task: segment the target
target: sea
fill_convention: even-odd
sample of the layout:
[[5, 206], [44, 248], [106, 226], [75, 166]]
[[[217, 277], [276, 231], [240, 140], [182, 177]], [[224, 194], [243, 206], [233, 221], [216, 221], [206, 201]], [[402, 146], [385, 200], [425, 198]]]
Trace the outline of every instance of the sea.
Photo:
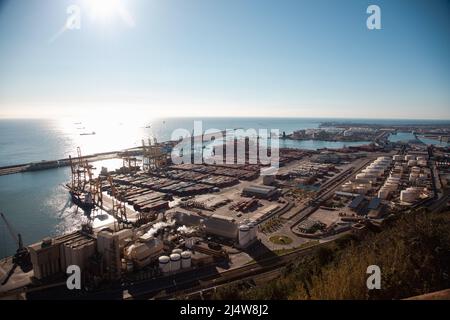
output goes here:
[[[78, 146], [84, 155], [96, 153], [121, 150], [142, 145], [142, 140], [155, 139], [160, 142], [173, 139], [172, 133], [177, 129], [184, 129], [192, 133], [195, 121], [201, 121], [202, 129], [230, 130], [239, 128], [246, 129], [276, 129], [287, 134], [296, 130], [318, 128], [321, 123], [332, 121], [390, 125], [395, 124], [445, 123], [441, 121], [393, 120], [289, 118], [181, 118], [124, 120], [98, 119], [69, 119], [52, 120], [38, 119], [0, 119], [0, 166], [5, 166], [66, 158], [70, 155], [76, 156]], [[71, 203], [67, 190], [62, 186], [70, 180], [70, 168], [62, 168], [0, 176], [0, 211], [4, 213], [14, 233], [20, 233], [26, 245], [34, 243], [48, 236], [56, 236], [76, 230], [86, 217]], [[280, 140], [280, 147], [284, 147], [314, 150], [324, 148], [341, 148], [345, 146], [367, 145], [368, 141], [348, 142]], [[4, 222], [0, 220], [0, 258], [14, 254], [17, 246]], [[122, 161], [115, 159], [93, 163], [97, 171], [103, 166], [111, 170], [121, 166]], [[411, 133], [401, 132], [391, 137], [392, 141], [406, 141], [415, 139]], [[427, 139], [423, 143], [445, 145], [437, 141]]]

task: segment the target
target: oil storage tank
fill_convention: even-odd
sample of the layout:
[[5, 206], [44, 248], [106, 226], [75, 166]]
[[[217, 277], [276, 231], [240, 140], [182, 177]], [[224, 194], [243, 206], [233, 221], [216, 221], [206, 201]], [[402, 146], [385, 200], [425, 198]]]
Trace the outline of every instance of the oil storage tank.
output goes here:
[[189, 251], [183, 251], [181, 254], [181, 265], [182, 269], [190, 268], [191, 266], [191, 252]]
[[160, 270], [164, 273], [166, 273], [170, 272], [170, 258], [167, 256], [160, 256], [158, 260], [159, 260], [159, 266]]
[[249, 244], [250, 240], [250, 229], [248, 225], [244, 224], [239, 226], [239, 236], [238, 238], [240, 247], [245, 247]]
[[181, 258], [180, 254], [176, 253], [174, 253], [170, 255], [170, 268], [171, 272], [176, 272], [180, 270], [181, 266]]

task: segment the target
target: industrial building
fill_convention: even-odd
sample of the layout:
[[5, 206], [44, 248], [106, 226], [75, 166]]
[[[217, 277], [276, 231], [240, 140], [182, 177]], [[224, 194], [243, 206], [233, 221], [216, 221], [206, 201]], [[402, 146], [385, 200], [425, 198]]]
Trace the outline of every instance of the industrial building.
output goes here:
[[30, 256], [34, 271], [34, 277], [39, 280], [62, 274], [66, 272], [67, 266], [72, 265], [76, 265], [83, 269], [88, 263], [88, 259], [96, 252], [96, 241], [92, 236], [84, 234], [81, 232], [76, 232], [70, 234], [61, 236], [54, 238], [47, 238], [40, 242], [29, 246]]
[[276, 197], [279, 193], [278, 189], [276, 187], [263, 185], [250, 185], [252, 186], [245, 187], [243, 190], [242, 195], [248, 197], [254, 197], [264, 199], [270, 199]]

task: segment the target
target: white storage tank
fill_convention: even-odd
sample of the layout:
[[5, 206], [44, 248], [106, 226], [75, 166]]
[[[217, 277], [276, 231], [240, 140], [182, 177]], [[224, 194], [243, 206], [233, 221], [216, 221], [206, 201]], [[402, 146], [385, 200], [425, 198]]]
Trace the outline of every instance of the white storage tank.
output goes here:
[[361, 185], [363, 184], [356, 186], [356, 193], [361, 194], [366, 194], [369, 188], [367, 185]]
[[379, 198], [384, 200], [387, 199], [390, 193], [390, 191], [389, 190], [385, 188], [381, 188], [378, 193], [378, 196]]
[[407, 188], [409, 189], [403, 190], [401, 191], [400, 195], [400, 199], [402, 202], [406, 202], [409, 203], [413, 202], [418, 198], [419, 192], [411, 188]]
[[246, 247], [250, 241], [250, 229], [248, 225], [244, 224], [239, 226], [239, 246], [244, 247]]
[[181, 258], [180, 254], [176, 253], [174, 253], [170, 255], [170, 268], [171, 272], [175, 272], [180, 270], [181, 266]]
[[181, 254], [181, 266], [183, 269], [192, 267], [191, 266], [191, 252], [189, 251], [183, 251]]
[[183, 250], [178, 248], [177, 249], [173, 249], [172, 252], [172, 253], [177, 254], [181, 254]]
[[405, 161], [414, 160], [416, 160], [416, 157], [413, 155], [406, 155], [405, 157]]
[[394, 161], [402, 161], [404, 157], [401, 155], [394, 155], [393, 158]]
[[160, 270], [164, 273], [166, 273], [170, 272], [170, 258], [167, 256], [160, 256], [158, 260], [159, 260], [159, 266]]

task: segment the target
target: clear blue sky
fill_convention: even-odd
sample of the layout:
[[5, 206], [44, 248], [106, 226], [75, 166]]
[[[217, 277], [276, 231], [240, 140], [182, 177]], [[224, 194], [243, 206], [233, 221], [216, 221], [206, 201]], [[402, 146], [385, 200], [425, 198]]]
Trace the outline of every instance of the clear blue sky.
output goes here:
[[[265, 116], [450, 119], [450, 1], [380, 0], [327, 0], [119, 0], [130, 18], [124, 20], [115, 8], [98, 5], [97, 19], [92, 15], [94, 1], [109, 3], [115, 0], [0, 0], [0, 117], [57, 117], [108, 112], [119, 114], [148, 114], [154, 116]], [[71, 4], [78, 4], [81, 9], [81, 30], [68, 30], [56, 37], [68, 16], [65, 9]], [[371, 3], [381, 7], [382, 30], [371, 31], [366, 28], [367, 8]]]

